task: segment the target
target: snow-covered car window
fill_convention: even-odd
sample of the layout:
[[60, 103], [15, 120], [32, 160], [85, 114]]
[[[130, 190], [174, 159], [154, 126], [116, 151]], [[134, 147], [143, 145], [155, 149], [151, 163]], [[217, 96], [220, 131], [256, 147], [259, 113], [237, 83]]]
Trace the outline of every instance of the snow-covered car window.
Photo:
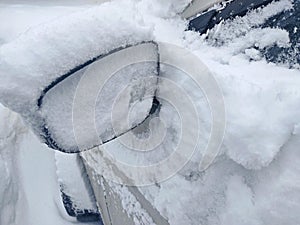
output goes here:
[[[205, 12], [192, 18], [189, 23], [189, 29], [194, 30], [202, 34], [206, 34], [209, 42], [217, 46], [228, 45], [233, 47], [242, 49], [244, 48], [233, 42], [243, 41], [246, 48], [250, 48], [245, 53], [254, 60], [263, 56], [270, 62], [284, 64], [290, 67], [299, 67], [300, 60], [299, 53], [300, 49], [299, 44], [299, 25], [300, 1], [296, 0], [292, 3], [289, 1], [260, 1], [260, 0], [248, 2], [236, 0], [236, 1], [225, 3], [220, 3], [220, 5], [209, 9]], [[254, 41], [259, 35], [261, 38], [259, 42]]]

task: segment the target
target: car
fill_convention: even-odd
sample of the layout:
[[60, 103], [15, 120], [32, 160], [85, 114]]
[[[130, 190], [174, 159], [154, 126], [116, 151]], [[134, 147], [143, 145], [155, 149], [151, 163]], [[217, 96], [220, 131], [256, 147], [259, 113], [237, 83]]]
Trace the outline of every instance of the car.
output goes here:
[[[263, 0], [244, 1], [194, 0], [170, 19], [158, 18], [152, 21], [171, 21], [167, 31], [161, 32], [160, 39], [154, 36], [166, 27], [145, 26], [149, 21], [138, 20], [134, 15], [134, 9], [123, 16], [121, 3], [112, 2], [58, 19], [47, 24], [30, 30], [1, 49], [0, 68], [10, 74], [9, 79], [1, 73], [0, 102], [21, 115], [41, 141], [55, 151], [56, 169], [60, 187], [61, 197], [66, 213], [81, 223], [93, 222], [97, 224], [125, 225], [144, 224], [212, 224], [216, 222], [216, 214], [221, 210], [224, 214], [219, 220], [230, 221], [230, 215], [223, 206], [227, 204], [240, 215], [255, 214], [251, 189], [261, 179], [268, 177], [264, 171], [281, 150], [289, 147], [281, 140], [287, 137], [297, 144], [297, 128], [292, 129], [288, 126], [295, 121], [282, 125], [281, 113], [269, 116], [272, 126], [261, 119], [275, 110], [283, 110], [277, 104], [287, 97], [292, 104], [298, 100], [296, 72], [299, 67], [299, 47], [300, 1], [296, 0], [292, 3], [285, 1]], [[219, 154], [225, 131], [225, 104], [221, 88], [224, 92], [231, 108], [227, 109], [229, 124], [225, 148], [233, 149], [227, 156]], [[195, 52], [204, 51], [196, 56], [182, 47], [160, 42], [173, 34], [180, 36], [182, 42]], [[213, 64], [211, 58], [203, 63], [197, 56], [210, 53], [205, 46], [218, 49], [211, 55], [219, 64]], [[245, 24], [245, 20], [260, 17], [263, 10], [274, 5], [274, 10], [256, 23]], [[240, 75], [247, 66], [256, 61], [251, 76], [234, 76], [227, 71], [233, 70]], [[215, 138], [212, 144], [215, 151], [209, 151], [201, 145], [211, 136]], [[267, 33], [264, 44], [259, 35], [274, 31], [276, 41], [269, 41]], [[183, 152], [172, 152], [172, 147], [179, 145], [181, 139], [186, 145]], [[259, 75], [269, 70], [275, 71], [274, 81]], [[249, 34], [257, 35], [251, 43], [252, 36], [241, 44], [230, 45], [232, 41], [243, 40]], [[240, 199], [247, 206], [245, 212], [234, 206]], [[158, 163], [161, 158], [174, 157], [167, 165]], [[281, 71], [296, 79], [282, 81]], [[214, 65], [221, 72], [218, 76], [220, 84], [214, 78]], [[268, 89], [263, 89], [255, 79], [265, 83]], [[254, 68], [262, 69], [255, 78]], [[225, 48], [220, 57], [217, 50]], [[210, 135], [210, 127], [217, 132]], [[182, 118], [185, 129], [180, 128]], [[180, 28], [174, 32], [174, 24]], [[199, 41], [203, 48], [197, 49]], [[243, 149], [242, 154], [234, 149]], [[241, 120], [244, 115], [249, 121]], [[200, 202], [203, 207], [197, 211]], [[265, 29], [264, 33], [254, 33]], [[197, 93], [197, 85], [202, 87]], [[201, 144], [193, 146], [198, 140]], [[232, 63], [232, 68], [225, 67]], [[216, 108], [217, 114], [211, 113]], [[152, 20], [153, 14], [147, 19]], [[189, 100], [192, 106], [188, 107]]]

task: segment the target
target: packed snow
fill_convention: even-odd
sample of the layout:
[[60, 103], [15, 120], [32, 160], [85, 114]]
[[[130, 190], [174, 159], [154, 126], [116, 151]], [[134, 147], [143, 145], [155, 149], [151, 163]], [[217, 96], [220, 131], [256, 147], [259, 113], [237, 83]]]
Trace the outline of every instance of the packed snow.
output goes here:
[[[190, 95], [198, 110], [201, 124], [200, 141], [193, 158], [175, 175], [161, 183], [138, 188], [146, 198], [171, 225], [183, 224], [224, 225], [263, 225], [300, 224], [300, 166], [298, 162], [300, 158], [300, 72], [297, 65], [291, 68], [286, 64], [277, 65], [266, 61], [259, 50], [268, 46], [277, 45], [284, 48], [290, 45], [288, 32], [278, 28], [258, 28], [261, 24], [271, 16], [293, 7], [293, 2], [289, 0], [275, 1], [266, 7], [249, 12], [245, 17], [235, 19], [222, 23], [203, 36], [191, 31], [186, 30], [187, 22], [176, 13], [181, 12], [188, 1], [174, 6], [170, 0], [165, 3], [161, 1], [134, 0], [129, 2], [140, 15], [132, 21], [138, 20], [142, 28], [151, 27], [146, 33], [147, 38], [152, 31], [155, 40], [175, 44], [189, 50], [208, 66], [223, 91], [226, 109], [226, 131], [220, 154], [206, 171], [199, 173], [198, 164], [203, 154], [205, 141], [208, 137], [211, 124], [211, 117], [208, 104], [202, 92], [180, 71], [174, 71], [174, 68], [162, 67], [164, 72], [162, 78], [171, 79], [180, 84], [182, 89]], [[25, 220], [20, 220], [21, 216], [15, 214], [24, 213], [27, 217], [30, 225], [51, 224], [69, 224], [56, 215], [57, 211], [46, 194], [49, 205], [44, 205], [36, 199], [42, 199], [45, 192], [58, 199], [58, 184], [54, 177], [54, 156], [48, 148], [39, 144], [21, 123], [18, 117], [13, 113], [12, 122], [6, 123], [10, 110], [1, 108], [1, 133], [0, 164], [1, 181], [0, 190], [0, 222], [4, 225], [23, 225]], [[178, 137], [180, 121], [173, 107], [162, 101], [159, 119], [165, 121], [168, 128], [164, 141], [165, 146], [159, 146], [157, 152], [150, 152], [151, 158], [137, 158], [140, 153], [130, 154], [126, 146], [119, 144], [117, 139], [105, 146], [116, 159], [129, 163], [143, 164], [156, 162], [170, 153]], [[136, 213], [144, 213], [144, 209], [140, 209], [140, 205], [134, 206], [136, 198], [129, 193], [126, 186], [113, 184], [111, 189], [120, 195], [125, 212], [130, 216]], [[105, 177], [114, 171], [104, 164], [98, 148], [82, 154], [88, 166]], [[12, 94], [8, 97], [26, 95], [35, 99], [39, 92], [27, 91]], [[42, 173], [34, 179], [30, 177], [40, 167], [45, 174], [50, 174], [51, 181], [42, 178]], [[114, 5], [114, 11], [105, 14], [123, 11], [123, 3]], [[160, 127], [155, 119], [150, 124], [152, 132]], [[151, 224], [152, 220], [136, 220], [134, 224]], [[31, 182], [37, 178], [39, 182], [30, 193]], [[9, 83], [1, 83], [1, 88], [12, 90]], [[11, 134], [24, 136], [22, 141], [16, 141]], [[51, 213], [51, 219], [41, 222], [41, 218], [47, 218], [46, 210]], [[13, 106], [4, 101], [15, 110], [21, 109], [23, 105]], [[53, 57], [52, 53], [45, 50], [45, 57]], [[28, 212], [19, 209], [28, 203]], [[18, 200], [16, 196], [26, 197], [27, 201]], [[141, 132], [142, 137], [147, 138], [149, 134]], [[8, 82], [8, 78], [2, 74], [2, 78]], [[42, 212], [41, 216], [36, 215], [35, 211]], [[89, 9], [94, 13], [98, 9]], [[20, 80], [18, 84], [25, 86]], [[30, 165], [31, 160], [36, 166]]]

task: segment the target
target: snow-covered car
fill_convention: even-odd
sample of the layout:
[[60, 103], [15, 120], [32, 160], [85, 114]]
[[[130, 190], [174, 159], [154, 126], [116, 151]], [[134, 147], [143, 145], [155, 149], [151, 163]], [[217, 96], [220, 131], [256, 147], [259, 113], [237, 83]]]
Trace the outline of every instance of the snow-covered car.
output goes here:
[[297, 147], [300, 139], [300, 96], [299, 49], [300, 0], [282, 0], [224, 1], [216, 0], [154, 1], [142, 0], [138, 1], [112, 1], [61, 17], [29, 30], [16, 39], [0, 47], [0, 102], [20, 115], [41, 141], [55, 151], [56, 171], [63, 204], [68, 215], [83, 223], [119, 225], [152, 224], [166, 225], [189, 224], [300, 224], [300, 186], [297, 181], [300, 169], [296, 162], [300, 157]]
[[[231, 39], [243, 38], [247, 33], [256, 32], [264, 29], [268, 32], [278, 31], [279, 38], [273, 42], [276, 37], [270, 36], [265, 38], [269, 40], [258, 39], [256, 43], [250, 43], [245, 51], [245, 55], [251, 60], [256, 61], [264, 58], [270, 62], [289, 67], [298, 67], [299, 63], [299, 35], [297, 32], [299, 21], [299, 1], [294, 3], [293, 7], [288, 6], [281, 2], [276, 5], [270, 1], [242, 2], [237, 0], [229, 2], [222, 3], [212, 6], [203, 12], [199, 11], [188, 19], [189, 23], [187, 29], [197, 32], [201, 37], [206, 39], [209, 44], [220, 48], [228, 43]], [[161, 188], [159, 182], [156, 188], [142, 187], [138, 188], [130, 186], [126, 188], [121, 185], [115, 184], [109, 180], [110, 176], [106, 174], [105, 169], [109, 171], [109, 166], [104, 166], [108, 161], [102, 159], [95, 150], [81, 154], [90, 174], [98, 183], [92, 182], [93, 189], [95, 190], [97, 202], [100, 203], [101, 213], [106, 224], [150, 224], [152, 220], [154, 224], [199, 224], [198, 220], [202, 221], [201, 224], [210, 224], [201, 213], [192, 210], [188, 207], [177, 211], [168, 204], [155, 204], [154, 199], [157, 201], [164, 195], [171, 192], [175, 195], [187, 189], [191, 192], [195, 189], [194, 185], [201, 180], [201, 175], [193, 165], [186, 166], [181, 174], [184, 178], [184, 182], [177, 178], [172, 178], [167, 182], [166, 189]], [[230, 179], [230, 187], [234, 188], [235, 184], [243, 186], [243, 182], [238, 176]], [[176, 212], [176, 220], [158, 210], [167, 205], [171, 208], [164, 208], [173, 216], [172, 212]], [[213, 181], [209, 181], [207, 185], [204, 185], [204, 193], [210, 193], [209, 183], [217, 188], [222, 188]], [[193, 202], [190, 198], [196, 198], [194, 194], [190, 197], [186, 196], [179, 200], [182, 204], [188, 204]], [[256, 164], [249, 161], [241, 164], [248, 168], [259, 166], [259, 163]], [[280, 45], [281, 40], [283, 42], [287, 35], [290, 37], [290, 45]], [[106, 147], [110, 149], [117, 148], [121, 148], [113, 142]], [[161, 101], [162, 107], [166, 107], [164, 102], [158, 94], [158, 99]], [[232, 222], [231, 218], [224, 217], [222, 220]], [[120, 171], [115, 173], [120, 177], [125, 176]], [[205, 201], [210, 202], [209, 197], [206, 199], [200, 194]], [[224, 170], [221, 165], [216, 171]], [[160, 193], [159, 197], [154, 197], [156, 192]], [[169, 73], [164, 68], [162, 73]], [[217, 191], [213, 195], [221, 194]], [[231, 168], [232, 172], [237, 169]], [[254, 174], [249, 176], [257, 177]], [[249, 145], [246, 141], [245, 146]], [[184, 217], [188, 214], [189, 218]], [[236, 221], [240, 221], [239, 217]], [[241, 30], [236, 27], [239, 26]]]

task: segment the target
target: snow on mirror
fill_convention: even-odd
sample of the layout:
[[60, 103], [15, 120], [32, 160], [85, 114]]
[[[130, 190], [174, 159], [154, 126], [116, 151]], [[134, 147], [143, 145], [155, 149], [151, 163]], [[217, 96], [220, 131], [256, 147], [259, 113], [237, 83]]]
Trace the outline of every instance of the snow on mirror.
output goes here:
[[[207, 169], [218, 155], [220, 146], [222, 142], [225, 129], [225, 110], [222, 92], [209, 69], [193, 54], [180, 47], [166, 43], [159, 42], [160, 69], [158, 86], [154, 102], [158, 106], [152, 108], [151, 112], [143, 123], [116, 139], [104, 145], [81, 154], [88, 164], [97, 174], [101, 174], [105, 179], [131, 186], [145, 186], [166, 180], [182, 169], [192, 158], [196, 152], [201, 152], [201, 156], [194, 160], [194, 165], [198, 167], [200, 171]], [[210, 135], [200, 136], [207, 133]]]
[[[0, 51], [0, 103], [7, 107], [20, 115], [38, 137], [51, 148], [66, 152], [79, 152], [79, 147], [83, 150], [105, 142], [125, 132], [144, 120], [151, 109], [156, 82], [155, 78], [146, 80], [144, 78], [157, 77], [157, 69], [158, 55], [157, 46], [153, 41], [152, 28], [141, 23], [136, 19], [133, 8], [126, 2], [109, 2], [80, 11], [68, 14], [31, 29], [12, 41], [1, 46]], [[118, 107], [115, 120], [118, 125], [115, 133], [109, 123], [110, 109], [115, 102]], [[95, 127], [97, 131], [95, 136], [86, 128]], [[80, 140], [76, 140], [73, 130], [77, 131]], [[78, 126], [79, 130], [74, 128], [72, 121]], [[73, 101], [76, 107], [74, 112]], [[131, 116], [126, 119], [129, 112]], [[93, 112], [89, 116], [87, 112]], [[124, 11], [124, 7], [129, 10]], [[120, 123], [121, 118], [124, 122]]]
[[[149, 42], [119, 50], [100, 59], [74, 73], [56, 85], [47, 92], [41, 100], [41, 114], [45, 122], [44, 130], [46, 142], [52, 148], [66, 152], [76, 152], [89, 149], [107, 142], [127, 132], [143, 122], [150, 112], [156, 88], [157, 80], [158, 59], [157, 46], [155, 43]], [[112, 110], [115, 110], [113, 117]]]

